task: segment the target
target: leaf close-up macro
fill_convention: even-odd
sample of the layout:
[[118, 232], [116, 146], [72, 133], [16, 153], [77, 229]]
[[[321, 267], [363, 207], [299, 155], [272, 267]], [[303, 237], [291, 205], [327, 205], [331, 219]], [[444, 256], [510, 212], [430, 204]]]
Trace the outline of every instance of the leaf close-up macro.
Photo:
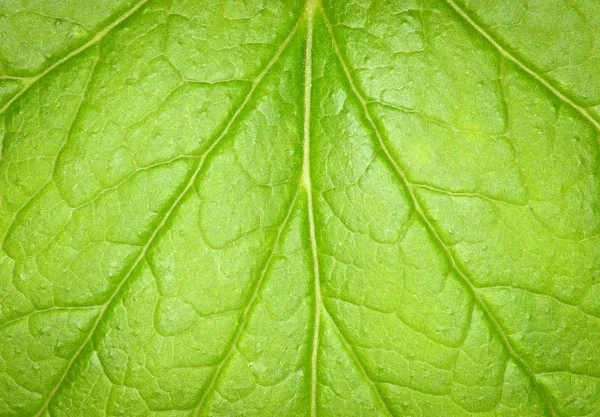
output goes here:
[[0, 417], [298, 417], [600, 417], [600, 0], [0, 0]]

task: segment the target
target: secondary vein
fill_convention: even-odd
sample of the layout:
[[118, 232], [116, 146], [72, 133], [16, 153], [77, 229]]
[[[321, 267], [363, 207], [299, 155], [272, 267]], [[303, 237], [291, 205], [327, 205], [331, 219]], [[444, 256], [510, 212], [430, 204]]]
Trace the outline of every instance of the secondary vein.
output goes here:
[[555, 96], [578, 112], [590, 122], [591, 122], [598, 131], [600, 131], [600, 121], [599, 121], [583, 107], [577, 104], [543, 77], [530, 68], [513, 55], [503, 46], [477, 23], [461, 8], [453, 0], [445, 0], [447, 4], [451, 7], [456, 14], [470, 25], [492, 45], [500, 54], [508, 59], [533, 78], [540, 83]]
[[80, 347], [75, 353], [48, 398], [34, 416], [39, 417], [47, 407], [65, 380], [68, 373], [81, 354], [84, 348], [90, 341], [93, 337], [100, 323], [124, 286], [139, 264], [145, 257], [148, 250], [183, 199], [192, 189], [196, 179], [202, 170], [206, 159], [221, 141], [229, 132], [232, 126], [250, 101], [261, 82], [266, 75], [279, 59], [285, 48], [296, 32], [302, 18], [300, 18], [278, 49], [272, 58], [254, 81], [249, 91], [224, 127], [219, 133], [205, 152], [200, 159], [194, 171], [182, 192], [177, 196], [159, 223], [154, 229], [147, 242], [142, 248], [139, 255], [132, 264], [123, 278], [109, 298], [102, 306], [101, 310], [88, 335]]
[[20, 214], [25, 211], [36, 198], [39, 195], [50, 185], [54, 178], [56, 172], [58, 160], [69, 142], [70, 137], [74, 126], [80, 114], [86, 98], [87, 94], [98, 64], [100, 60], [100, 50], [98, 49], [97, 54], [92, 65], [82, 90], [81, 97], [75, 108], [74, 112], [66, 131], [65, 136], [58, 148], [53, 159], [51, 169], [47, 179], [25, 202], [15, 213], [7, 228], [1, 243], [1, 247], [4, 251], [6, 241], [18, 220]]
[[350, 343], [347, 339], [334, 317], [328, 310], [325, 304], [323, 304], [324, 310], [328, 315], [344, 346], [355, 363], [359, 371], [370, 386], [373, 392], [389, 416], [394, 417], [388, 405], [375, 382], [369, 375], [366, 369]]
[[284, 231], [292, 214], [299, 194], [300, 186], [298, 186], [290, 204], [287, 212], [282, 222], [279, 227], [274, 243], [267, 259], [255, 284], [250, 298], [242, 314], [242, 318], [236, 332], [233, 340], [229, 349], [224, 357], [220, 362], [212, 378], [208, 387], [203, 394], [197, 405], [194, 407], [193, 416], [197, 416], [209, 395], [212, 391], [219, 377], [224, 369], [235, 349], [247, 325], [249, 314], [252, 310], [261, 288], [264, 280], [274, 257]]
[[324, 10], [323, 16], [334, 47], [335, 53], [346, 77], [352, 91], [360, 105], [368, 124], [376, 139], [377, 144], [382, 151], [386, 159], [409, 194], [412, 204], [432, 238], [442, 250], [450, 265], [456, 272], [476, 303], [482, 311], [510, 355], [525, 372], [548, 409], [554, 417], [558, 414], [540, 386], [533, 371], [515, 350], [493, 314], [478, 293], [477, 289], [471, 281], [459, 267], [451, 251], [441, 238], [437, 230], [424, 212], [411, 184], [403, 170], [392, 156], [368, 108], [366, 100], [362, 96], [355, 84], [350, 72], [349, 68], [344, 59], [338, 44], [331, 24]]
[[86, 43], [68, 54], [54, 63], [37, 75], [28, 79], [29, 80], [22, 89], [18, 92], [0, 109], [0, 113], [4, 113], [14, 102], [39, 81], [55, 69], [100, 41], [111, 31], [120, 24], [139, 10], [145, 4], [150, 0], [142, 0], [135, 5], [124, 14], [106, 26], [101, 30], [91, 39]]

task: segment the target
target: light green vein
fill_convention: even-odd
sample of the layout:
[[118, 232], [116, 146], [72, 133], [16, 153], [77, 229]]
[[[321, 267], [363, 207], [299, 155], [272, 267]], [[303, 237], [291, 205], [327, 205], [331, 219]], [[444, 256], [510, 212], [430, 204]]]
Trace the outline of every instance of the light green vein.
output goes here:
[[156, 238], [187, 194], [192, 190], [196, 179], [202, 170], [204, 162], [221, 141], [229, 132], [232, 126], [250, 101], [254, 95], [261, 82], [279, 59], [285, 48], [295, 33], [301, 20], [300, 18], [274, 55], [254, 81], [249, 91], [223, 128], [218, 134], [209, 147], [201, 157], [195, 169], [188, 182], [182, 191], [175, 199], [159, 223], [154, 229], [147, 242], [141, 249], [140, 253], [107, 301], [101, 306], [101, 310], [88, 335], [72, 358], [49, 396], [35, 416], [38, 417], [42, 414], [56, 394], [65, 380], [68, 373], [81, 354], [84, 348], [90, 341], [93, 337], [100, 323], [124, 286], [139, 264], [145, 257], [148, 250]]
[[459, 267], [451, 251], [441, 238], [437, 230], [424, 212], [411, 184], [400, 166], [392, 156], [370, 112], [366, 101], [362, 96], [355, 84], [348, 66], [345, 61], [336, 39], [334, 31], [324, 9], [323, 16], [333, 44], [334, 50], [352, 91], [360, 105], [369, 126], [377, 140], [377, 144], [381, 149], [385, 157], [409, 194], [412, 204], [430, 234], [445, 255], [451, 266], [456, 272], [475, 301], [502, 342], [506, 350], [526, 373], [552, 415], [557, 415], [551, 403], [540, 386], [533, 371], [515, 350], [511, 343], [487, 305], [479, 295], [477, 289], [466, 275]]
[[545, 372], [542, 372], [537, 375], [551, 376], [558, 375], [574, 377], [584, 379], [589, 379], [593, 380], [600, 381], [600, 376], [596, 376], [575, 372], [568, 371], [570, 372], [560, 371], [549, 371]]
[[48, 74], [63, 64], [86, 50], [103, 39], [107, 34], [124, 21], [135, 13], [145, 4], [150, 0], [142, 0], [118, 18], [98, 32], [95, 36], [86, 43], [68, 54], [51, 65], [39, 74], [28, 79], [29, 80], [22, 89], [18, 92], [0, 109], [0, 113], [4, 113], [11, 105], [34, 85]]
[[97, 309], [97, 306], [65, 306], [63, 307], [60, 306], [56, 307], [51, 307], [43, 309], [37, 310], [32, 311], [24, 315], [22, 315], [4, 322], [0, 324], [0, 331], [2, 331], [6, 328], [20, 321], [27, 320], [35, 316], [42, 315], [45, 313], [58, 312], [62, 311], [67, 312], [78, 310], [90, 310]]
[[303, 148], [302, 183], [307, 193], [307, 213], [314, 278], [314, 314], [313, 333], [311, 350], [310, 389], [310, 416], [316, 417], [317, 413], [317, 367], [322, 298], [320, 288], [320, 272], [318, 258], [318, 250], [316, 240], [311, 174], [310, 151], [311, 147], [310, 140], [312, 80], [312, 54], [315, 1], [309, 1], [306, 6], [307, 26], [305, 53], [304, 86], [304, 112], [303, 135]]
[[2, 243], [2, 249], [4, 249], [7, 240], [19, 216], [52, 181], [56, 172], [57, 163], [63, 151], [68, 144], [71, 133], [83, 106], [88, 90], [100, 59], [100, 49], [98, 52], [82, 90], [81, 97], [75, 109], [66, 131], [65, 136], [58, 149], [53, 160], [52, 165], [48, 179], [39, 187], [15, 213], [13, 218], [6, 230]]
[[578, 112], [590, 122], [594, 125], [597, 130], [600, 131], [600, 122], [583, 107], [577, 104], [549, 82], [510, 53], [500, 42], [495, 39], [477, 23], [461, 8], [453, 0], [445, 0], [448, 5], [452, 8], [454, 12], [471, 26], [491, 44], [500, 54], [508, 59], [533, 78], [540, 83], [555, 96]]
[[372, 391], [384, 408], [387, 413], [391, 416], [394, 416], [375, 382], [369, 375], [362, 362], [357, 355], [349, 341], [348, 341], [334, 317], [327, 309], [327, 308], [324, 302], [324, 310], [329, 317], [345, 348], [361, 374], [365, 380], [366, 380]]
[[2, 159], [3, 152], [4, 146], [4, 141], [6, 134], [6, 118], [4, 114], [0, 114], [0, 118], [2, 119], [1, 125], [0, 138], [0, 162]]
[[247, 325], [249, 316], [255, 304], [257, 298], [270, 266], [274, 258], [284, 231], [293, 212], [299, 194], [300, 186], [297, 185], [295, 194], [291, 201], [287, 212], [283, 220], [278, 228], [277, 234], [268, 257], [261, 270], [260, 274], [253, 287], [251, 296], [246, 306], [243, 311], [241, 319], [230, 347], [221, 361], [218, 365], [209, 385], [203, 394], [197, 405], [194, 407], [193, 416], [197, 416], [206, 402], [209, 395], [213, 390], [216, 383], [234, 351]]

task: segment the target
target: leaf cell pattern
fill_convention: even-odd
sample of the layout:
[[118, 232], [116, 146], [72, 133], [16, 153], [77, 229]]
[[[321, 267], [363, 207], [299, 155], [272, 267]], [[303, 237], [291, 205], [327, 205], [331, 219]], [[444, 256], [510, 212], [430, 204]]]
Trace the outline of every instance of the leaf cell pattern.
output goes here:
[[0, 12], [0, 416], [482, 416], [600, 416], [600, 180], [599, 176], [600, 88], [600, 4], [591, 0], [348, 0], [269, 1], [113, 0], [104, 2], [1, 2]]

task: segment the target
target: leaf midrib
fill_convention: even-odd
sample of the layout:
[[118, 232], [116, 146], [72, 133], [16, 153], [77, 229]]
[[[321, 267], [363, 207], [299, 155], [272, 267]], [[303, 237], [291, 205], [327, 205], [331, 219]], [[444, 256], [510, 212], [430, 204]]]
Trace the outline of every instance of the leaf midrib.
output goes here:
[[312, 62], [314, 16], [316, 1], [308, 0], [306, 6], [306, 17], [307, 23], [305, 53], [304, 80], [304, 99], [303, 142], [303, 160], [301, 181], [307, 193], [307, 215], [310, 245], [313, 270], [314, 308], [313, 336], [311, 341], [310, 398], [310, 417], [317, 417], [317, 392], [318, 370], [317, 366], [320, 330], [322, 302], [320, 280], [320, 273], [314, 214], [311, 172], [311, 136]]

